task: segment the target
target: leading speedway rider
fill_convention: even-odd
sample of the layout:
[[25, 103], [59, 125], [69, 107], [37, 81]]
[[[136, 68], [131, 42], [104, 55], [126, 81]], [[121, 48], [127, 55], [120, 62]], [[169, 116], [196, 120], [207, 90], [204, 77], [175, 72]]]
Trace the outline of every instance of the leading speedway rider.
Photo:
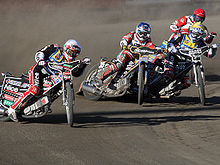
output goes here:
[[[181, 58], [181, 55], [178, 50], [181, 49], [187, 49], [200, 48], [206, 46], [205, 40], [204, 37], [206, 35], [205, 31], [206, 29], [202, 23], [201, 22], [197, 22], [191, 26], [189, 32], [189, 34], [180, 35], [180, 34], [175, 35], [168, 43], [167, 48], [169, 53], [167, 54], [165, 64], [165, 70], [164, 75], [168, 76], [170, 80], [173, 80], [175, 72], [175, 65], [178, 58]], [[216, 54], [218, 44], [212, 44], [206, 51], [208, 52], [204, 55], [209, 58], [213, 58]], [[189, 79], [189, 75], [187, 73], [183, 79], [182, 84], [183, 84], [182, 89], [178, 89], [181, 90], [187, 88], [191, 85], [191, 83]]]
[[[199, 22], [203, 23], [204, 20], [205, 22], [206, 15], [205, 11], [203, 9], [199, 8], [195, 10], [191, 16], [183, 16], [177, 20], [173, 22], [170, 26], [170, 30], [174, 33], [170, 36], [169, 41], [173, 39], [173, 37], [177, 35], [177, 34], [180, 35], [188, 34], [190, 28], [194, 23]], [[213, 41], [214, 36], [218, 35], [214, 32], [209, 33], [206, 27], [206, 26], [203, 25], [205, 29], [204, 31], [206, 35], [204, 38], [204, 41], [209, 44]]]
[[[144, 46], [148, 47], [150, 49], [154, 49], [159, 50], [160, 48], [156, 46], [152, 43], [150, 35], [151, 31], [151, 29], [150, 25], [144, 22], [141, 22], [137, 25], [136, 30], [137, 31], [132, 31], [123, 36], [121, 41], [120, 42], [120, 46], [122, 50], [117, 57], [117, 58], [114, 63], [113, 63], [109, 66], [102, 71], [104, 72], [99, 72], [97, 76], [96, 76], [98, 84], [99, 85], [101, 85], [103, 80], [110, 75], [114, 73], [119, 70], [124, 69], [130, 61], [134, 61], [139, 58], [138, 54], [134, 54], [132, 53], [128, 50], [126, 49], [130, 46], [138, 46], [136, 47]], [[163, 54], [158, 54], [158, 58], [159, 56], [163, 58]]]
[[[16, 113], [18, 113], [21, 108], [24, 108], [25, 104], [33, 97], [41, 94], [41, 90], [43, 83], [43, 78], [56, 73], [53, 73], [48, 69], [47, 64], [49, 62], [61, 63], [64, 62], [70, 62], [74, 61], [76, 57], [80, 54], [81, 50], [81, 46], [80, 45], [76, 40], [70, 39], [64, 44], [63, 48], [56, 44], [53, 44], [46, 46], [40, 50], [35, 54], [35, 58], [36, 64], [30, 69], [28, 73], [29, 75], [29, 82], [30, 86], [27, 91], [23, 93], [21, 97], [8, 109], [8, 116], [14, 121], [18, 121], [18, 119]], [[85, 58], [80, 62], [82, 62], [76, 75], [76, 76], [80, 76], [83, 71], [88, 63], [90, 62], [90, 58]]]

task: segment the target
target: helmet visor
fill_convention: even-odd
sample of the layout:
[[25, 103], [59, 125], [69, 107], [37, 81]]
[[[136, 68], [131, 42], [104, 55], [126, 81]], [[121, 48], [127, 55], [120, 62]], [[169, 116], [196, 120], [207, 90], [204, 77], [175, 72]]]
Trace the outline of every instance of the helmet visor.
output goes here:
[[69, 56], [73, 58], [74, 58], [80, 53], [80, 49], [76, 47], [75, 47], [71, 50], [72, 49], [67, 49], [67, 51], [66, 51]]
[[197, 16], [199, 15], [194, 15], [194, 18], [195, 22], [203, 22], [205, 18], [203, 17]]
[[145, 39], [150, 37], [150, 32], [139, 32], [139, 37], [144, 38]]

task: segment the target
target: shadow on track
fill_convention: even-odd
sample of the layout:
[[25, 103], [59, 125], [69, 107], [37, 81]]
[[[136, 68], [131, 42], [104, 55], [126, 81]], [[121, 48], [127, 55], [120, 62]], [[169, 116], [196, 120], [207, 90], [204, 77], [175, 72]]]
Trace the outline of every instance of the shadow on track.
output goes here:
[[[183, 96], [179, 96], [177, 97], [173, 97], [168, 99], [164, 98], [145, 98], [144, 101], [144, 107], [151, 106], [159, 107], [164, 106], [170, 106], [187, 105], [195, 105], [200, 104], [200, 100], [199, 97]], [[112, 101], [124, 103], [132, 103], [137, 104], [137, 96], [131, 95], [126, 95], [122, 97], [112, 98], [105, 98], [99, 101], [105, 101], [103, 102]], [[216, 96], [210, 98], [206, 98], [206, 106], [210, 106], [214, 105], [219, 104], [220, 97]]]
[[[106, 111], [102, 110], [97, 112], [77, 113], [75, 116], [75, 123], [74, 128], [87, 128], [110, 127], [115, 127], [134, 126], [159, 125], [165, 123], [171, 122], [190, 121], [198, 121], [215, 120], [219, 120], [220, 116], [212, 115], [193, 115], [181, 114], [184, 113], [191, 112], [195, 112], [220, 111], [220, 105], [211, 106], [207, 106], [175, 107], [170, 106], [164, 107], [159, 107], [157, 103], [158, 108], [150, 106], [153, 108], [147, 107], [143, 107], [142, 109], [138, 109]], [[42, 118], [25, 120], [21, 123], [26, 124], [36, 123], [45, 124], [65, 124], [67, 123], [65, 114], [55, 114], [51, 114], [46, 116]], [[142, 117], [144, 116], [148, 116], [156, 115], [158, 116], [152, 117]], [[176, 113], [176, 115], [171, 115], [167, 115], [170, 113]], [[214, 100], [219, 98], [214, 98]], [[159, 118], [158, 115], [161, 115]], [[213, 98], [209, 99], [213, 100]]]
[[98, 116], [90, 117], [80, 117], [80, 115], [77, 119], [77, 125], [75, 125], [75, 127], [80, 128], [91, 128], [110, 127], [121, 127], [140, 126], [149, 126], [158, 125], [170, 122], [190, 121], [196, 121], [215, 120], [220, 120], [220, 116], [202, 115], [199, 115], [195, 116], [173, 116], [153, 117], [128, 117], [130, 118], [124, 117], [125, 118], [119, 117], [112, 117], [114, 118]]
[[206, 75], [205, 77], [206, 81], [210, 81], [213, 82], [214, 81], [215, 82], [220, 81], [220, 76], [218, 75]]

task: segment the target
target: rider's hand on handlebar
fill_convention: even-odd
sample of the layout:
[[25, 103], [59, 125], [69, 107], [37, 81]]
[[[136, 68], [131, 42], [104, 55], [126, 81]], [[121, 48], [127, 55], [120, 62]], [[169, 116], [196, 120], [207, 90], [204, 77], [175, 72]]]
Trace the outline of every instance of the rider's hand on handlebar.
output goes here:
[[91, 59], [87, 57], [86, 57], [81, 61], [84, 63], [88, 65], [89, 63], [90, 65]]
[[213, 44], [212, 43], [211, 48], [217, 49], [215, 48], [218, 48], [219, 44]]
[[174, 45], [173, 44], [169, 44], [171, 45], [168, 45], [168, 52], [173, 53], [171, 54], [176, 54], [178, 51]]
[[217, 36], [217, 33], [213, 32], [211, 32], [210, 35], [214, 37], [215, 36]]

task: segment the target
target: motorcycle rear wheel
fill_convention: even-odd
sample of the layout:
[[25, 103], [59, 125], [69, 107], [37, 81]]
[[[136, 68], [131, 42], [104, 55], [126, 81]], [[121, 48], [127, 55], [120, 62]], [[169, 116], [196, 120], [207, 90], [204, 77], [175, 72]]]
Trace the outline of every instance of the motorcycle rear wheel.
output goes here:
[[74, 123], [74, 105], [75, 101], [74, 90], [72, 86], [71, 88], [70, 82], [66, 82], [65, 87], [66, 85], [66, 96], [65, 96], [67, 100], [66, 110], [67, 120], [69, 126], [72, 127]]
[[[1, 114], [0, 115], [0, 121], [7, 122], [5, 121], [10, 121], [10, 118], [7, 114], [3, 113]], [[2, 85], [0, 82], [0, 90], [1, 92]], [[0, 108], [1, 108], [1, 107], [0, 106]]]
[[138, 73], [138, 82], [139, 80], [138, 85], [139, 85], [138, 90], [138, 104], [141, 105], [143, 104], [144, 90], [144, 73], [145, 65], [143, 62], [140, 67], [140, 69]]
[[10, 121], [10, 117], [8, 115], [4, 114], [0, 114], [0, 121], [5, 122]]
[[[99, 65], [97, 64], [93, 66], [88, 72], [85, 77], [84, 81], [89, 81], [95, 78], [93, 77], [96, 76], [96, 73]], [[97, 101], [98, 100], [103, 96], [95, 94], [94, 94], [87, 91], [83, 90], [83, 95], [89, 100]]]
[[201, 69], [199, 65], [195, 67], [197, 68], [196, 69], [198, 80], [198, 88], [200, 100], [202, 105], [205, 105], [205, 90], [204, 81], [201, 73]]

